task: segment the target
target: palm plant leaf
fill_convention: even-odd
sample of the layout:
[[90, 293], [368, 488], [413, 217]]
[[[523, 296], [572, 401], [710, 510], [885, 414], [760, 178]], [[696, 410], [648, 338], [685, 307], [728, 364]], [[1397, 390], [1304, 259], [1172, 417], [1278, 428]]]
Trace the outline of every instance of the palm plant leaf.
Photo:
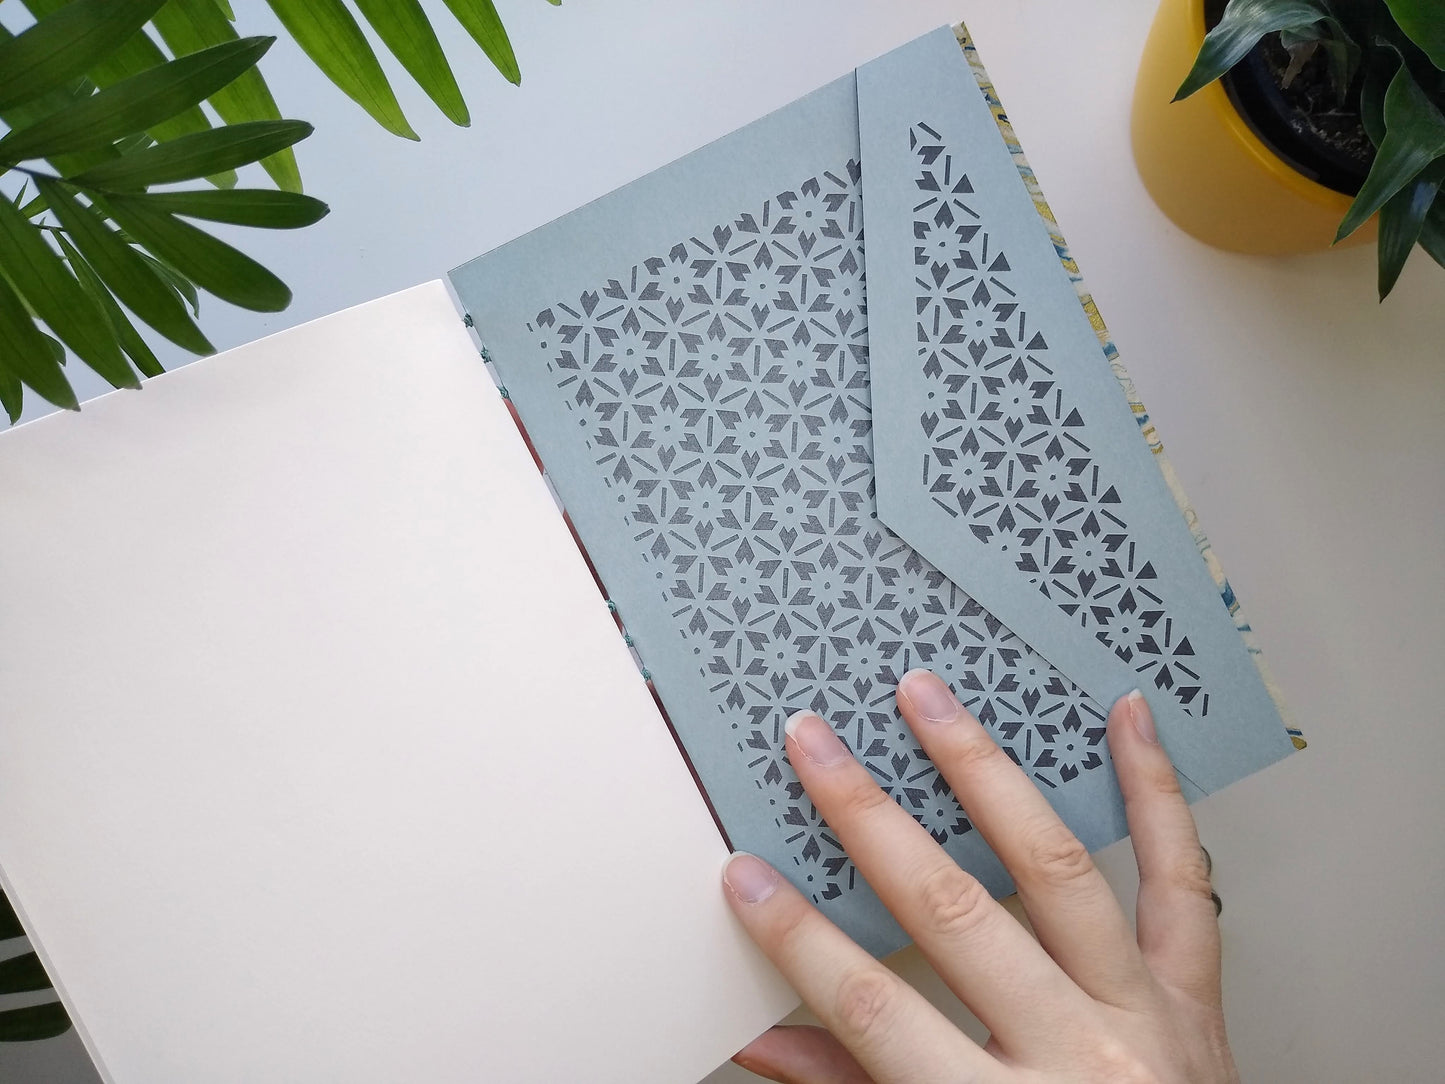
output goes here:
[[326, 204], [312, 197], [294, 193], [261, 189], [236, 189], [227, 191], [184, 191], [149, 193], [146, 200], [152, 208], [187, 217], [245, 226], [276, 229], [295, 229], [313, 224], [330, 212]]
[[99, 190], [139, 190], [150, 186], [200, 178], [218, 170], [249, 164], [293, 145], [311, 134], [312, 126], [299, 120], [247, 122], [187, 135], [101, 164], [72, 178], [78, 185]]
[[34, 158], [46, 158], [107, 145], [127, 136], [148, 131], [152, 126], [195, 105], [254, 65], [275, 40], [258, 36], [227, 43], [154, 67], [78, 100], [68, 106], [0, 139], [0, 161], [17, 162]]
[[[6, 277], [0, 276], [0, 357], [4, 358], [6, 367], [21, 381], [51, 403], [67, 409], [79, 409], [78, 401], [63, 373], [60, 363], [51, 352], [44, 336], [35, 325], [30, 313]], [[14, 421], [19, 410], [12, 411], [8, 401], [5, 406]]]
[[237, 306], [255, 311], [273, 312], [283, 310], [292, 298], [290, 289], [269, 270], [229, 245], [165, 212], [151, 207], [146, 197], [113, 195], [98, 199], [99, 206], [119, 225], [157, 256], [174, 267], [201, 288]]
[[0, 259], [12, 281], [31, 308], [72, 351], [116, 387], [138, 387], [140, 382], [122, 355], [114, 339], [106, 333], [104, 317], [63, 263], [25, 216], [7, 200], [0, 200]]
[[355, 18], [340, 0], [267, 0], [269, 5], [300, 47], [334, 84], [360, 105], [382, 126], [395, 134], [414, 140], [419, 138], [404, 115], [380, 63]]
[[418, 0], [356, 0], [357, 7], [390, 51], [444, 114], [455, 124], [466, 127], [470, 124], [470, 115], [445, 54], [429, 21]]
[[82, 206], [75, 198], [74, 190], [60, 182], [41, 179], [39, 185], [58, 221], [98, 276], [119, 299], [149, 325], [175, 343], [195, 353], [205, 354], [213, 351], [213, 347], [190, 317], [176, 292], [90, 208]]
[[[154, 16], [153, 25], [167, 46], [178, 56], [237, 39], [238, 35], [230, 23], [233, 17], [214, 0], [169, 0]], [[211, 96], [208, 103], [227, 124], [282, 119], [278, 106], [258, 68], [253, 68]], [[302, 191], [302, 182], [294, 154], [290, 148], [284, 148], [261, 160], [261, 165], [281, 189], [296, 192]]]
[[505, 28], [492, 0], [445, 0], [446, 5], [468, 33], [507, 80], [515, 85], [519, 85], [521, 80], [520, 69]]
[[0, 109], [30, 101], [86, 73], [93, 65], [134, 34], [155, 14], [165, 0], [76, 0], [42, 19], [0, 47]]
[[159, 360], [117, 303], [95, 271], [62, 234], [58, 234], [57, 240], [79, 282], [106, 315], [108, 324], [119, 345], [143, 376], [150, 377], [159, 375], [165, 371]]

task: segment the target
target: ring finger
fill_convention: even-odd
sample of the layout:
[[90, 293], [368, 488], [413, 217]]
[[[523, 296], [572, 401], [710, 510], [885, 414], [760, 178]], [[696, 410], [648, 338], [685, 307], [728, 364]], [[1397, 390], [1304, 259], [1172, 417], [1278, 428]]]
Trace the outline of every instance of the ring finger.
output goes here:
[[866, 768], [855, 759], [827, 722], [813, 712], [798, 712], [786, 726], [789, 757], [812, 800], [860, 870], [901, 925], [912, 936], [940, 976], [1007, 1048], [1058, 1039], [1061, 1027], [1089, 1008], [1089, 999], [976, 879], [958, 867], [929, 834], [880, 789]]
[[1125, 914], [1086, 850], [1033, 783], [954, 696], [947, 684], [931, 672], [916, 669], [905, 675], [897, 690], [900, 709], [934, 764], [954, 790], [969, 817], [1013, 877], [1033, 929], [1048, 952], [1083, 989], [1098, 999], [1125, 1007], [1147, 999], [1150, 988], [1148, 972]]

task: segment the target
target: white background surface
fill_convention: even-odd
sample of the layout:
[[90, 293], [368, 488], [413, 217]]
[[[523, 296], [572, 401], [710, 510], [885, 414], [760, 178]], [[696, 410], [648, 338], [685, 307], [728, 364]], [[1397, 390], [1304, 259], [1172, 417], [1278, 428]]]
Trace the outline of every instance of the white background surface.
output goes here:
[[[1147, 200], [1128, 153], [1128, 104], [1153, 1], [979, 0], [969, 3], [866, 0], [711, 0], [701, 3], [499, 0], [524, 69], [523, 89], [509, 88], [437, 17], [475, 118], [471, 130], [454, 129], [415, 91], [397, 88], [423, 141], [419, 146], [386, 136], [280, 41], [265, 62], [283, 112], [315, 121], [319, 132], [298, 149], [309, 191], [331, 202], [333, 215], [304, 234], [252, 236], [245, 247], [286, 277], [298, 296], [287, 313], [263, 318], [210, 302], [204, 325], [221, 348], [429, 278], [750, 120], [922, 31], [961, 18], [968, 23], [1051, 203], [1176, 466], [1251, 617], [1312, 748], [1196, 807], [1222, 896], [1229, 1030], [1245, 1079], [1271, 1082], [1438, 1081], [1445, 1056], [1445, 936], [1438, 918], [1445, 908], [1445, 732], [1436, 700], [1445, 640], [1445, 275], [1418, 252], [1386, 305], [1374, 303], [1373, 253], [1359, 250], [1288, 259], [1244, 258], [1210, 250], [1179, 233]], [[65, 1042], [0, 1051], [0, 1079], [77, 1082]], [[1100, 859], [1121, 893], [1133, 892], [1127, 842]], [[260, 0], [239, 0], [240, 23], [252, 33], [275, 25]], [[910, 977], [923, 971], [914, 953], [898, 960]], [[716, 1082], [748, 1079], [730, 1068]]]

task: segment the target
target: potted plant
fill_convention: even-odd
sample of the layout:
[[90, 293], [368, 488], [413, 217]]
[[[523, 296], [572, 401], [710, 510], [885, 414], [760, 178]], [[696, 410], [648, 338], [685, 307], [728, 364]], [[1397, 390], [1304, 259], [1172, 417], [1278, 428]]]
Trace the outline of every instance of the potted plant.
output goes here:
[[1135, 92], [1132, 117], [1133, 148], [1141, 177], [1154, 200], [1176, 224], [1204, 242], [1235, 251], [1275, 254], [1303, 252], [1378, 237], [1380, 298], [1388, 294], [1416, 243], [1445, 267], [1445, 199], [1437, 199], [1445, 172], [1445, 6], [1434, 0], [1163, 0], [1149, 36]]

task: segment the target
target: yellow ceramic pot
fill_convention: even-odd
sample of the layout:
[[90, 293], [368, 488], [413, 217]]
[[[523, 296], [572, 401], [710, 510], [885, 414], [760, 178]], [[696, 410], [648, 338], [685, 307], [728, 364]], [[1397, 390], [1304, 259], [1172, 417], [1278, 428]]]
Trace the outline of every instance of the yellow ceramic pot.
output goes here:
[[[1308, 179], [1276, 156], [1238, 114], [1218, 80], [1180, 102], [1170, 101], [1194, 63], [1205, 33], [1204, 0], [1162, 0], [1149, 35], [1136, 84], [1132, 113], [1132, 144], [1138, 171], [1151, 196], [1168, 217], [1193, 237], [1220, 248], [1247, 253], [1282, 254], [1306, 252], [1329, 247], [1351, 198]], [[1341, 244], [1353, 244], [1375, 239], [1373, 220]]]

